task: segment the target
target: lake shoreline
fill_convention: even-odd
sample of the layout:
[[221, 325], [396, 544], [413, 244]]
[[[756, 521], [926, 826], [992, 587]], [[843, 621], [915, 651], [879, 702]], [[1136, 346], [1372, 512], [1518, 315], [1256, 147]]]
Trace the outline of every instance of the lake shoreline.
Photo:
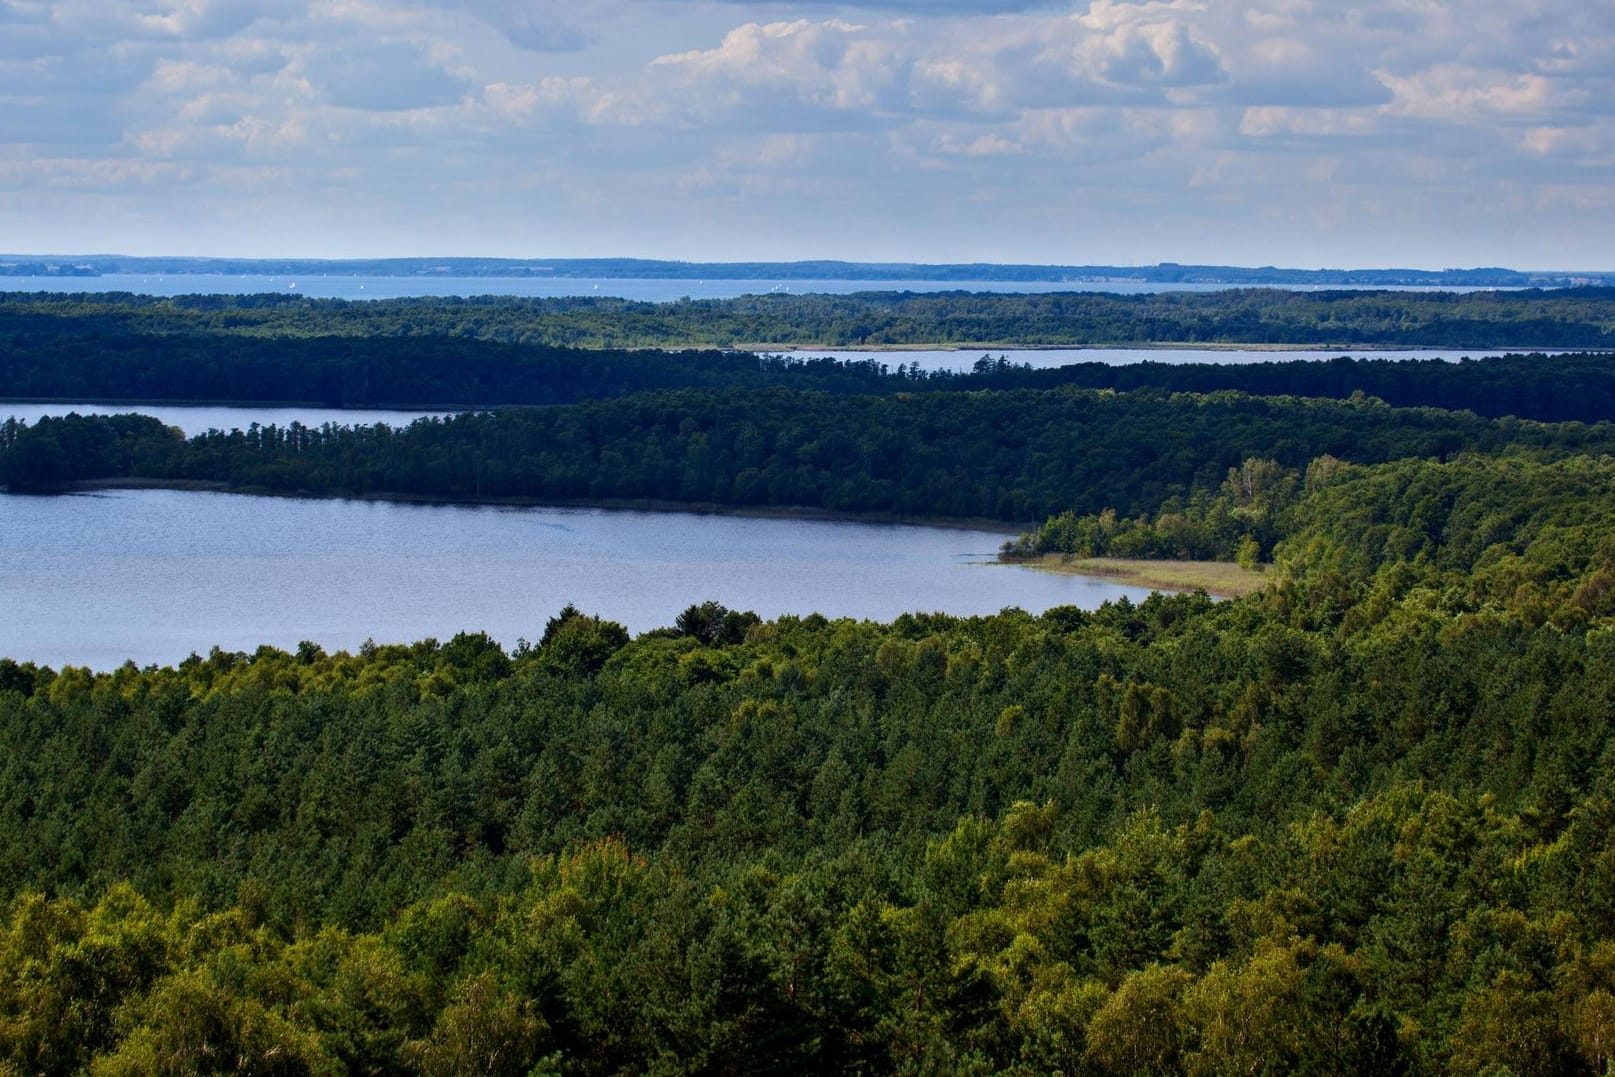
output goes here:
[[1059, 554], [1047, 554], [1039, 557], [1001, 559], [1001, 563], [1021, 566], [1057, 574], [1105, 578], [1131, 585], [1163, 591], [1182, 592], [1204, 590], [1209, 594], [1225, 598], [1236, 598], [1258, 591], [1267, 586], [1271, 578], [1261, 571], [1252, 571], [1230, 562], [1108, 558], [1104, 557], [1076, 558]]
[[0, 656], [57, 668], [116, 669], [124, 663], [171, 665], [216, 646], [226, 653], [252, 653], [262, 645], [292, 652], [303, 640], [352, 653], [369, 640], [394, 643], [485, 633], [507, 651], [540, 637], [549, 618], [569, 606], [622, 625], [633, 635], [668, 627], [691, 605], [712, 601], [771, 620], [812, 616], [889, 623], [908, 612], [979, 618], [1013, 606], [1035, 615], [1062, 605], [1095, 610], [1108, 601], [1143, 602], [1150, 592], [1113, 581], [994, 569], [1001, 534], [936, 526], [892, 527], [729, 515], [411, 504], [326, 497], [206, 496], [225, 492], [220, 483], [111, 483], [77, 496], [0, 496], [0, 600], [9, 618]]
[[885, 344], [743, 344], [734, 346], [735, 350], [775, 353], [800, 353], [818, 349], [842, 352], [902, 352], [913, 351], [972, 352], [985, 350], [1011, 352], [1076, 351], [1104, 352], [1166, 350], [1236, 352], [1277, 352], [1300, 351], [1325, 353], [1439, 351], [1459, 350], [1492, 351], [1501, 349], [1468, 346], [1412, 345], [1395, 346], [1358, 344], [1345, 346], [1328, 344], [1271, 342], [1259, 343], [1189, 341], [1136, 342], [1108, 343], [960, 343], [956, 342]]
[[555, 407], [548, 404], [433, 404], [383, 403], [348, 406], [301, 400], [190, 399], [186, 398], [133, 398], [71, 396], [67, 397], [6, 397], [0, 400], [0, 408], [10, 405], [29, 406], [84, 406], [137, 409], [144, 407], [179, 408], [272, 409], [334, 411], [349, 411], [357, 414], [373, 412], [396, 412], [413, 415], [420, 412], [428, 412], [434, 415], [453, 415], [501, 409]]
[[[648, 346], [636, 350], [681, 350], [685, 348], [812, 356], [816, 351], [884, 353], [919, 352], [1023, 352], [1068, 351], [1095, 352], [1162, 351], [1252, 352], [1308, 352], [1330, 357], [1342, 355], [1357, 358], [1387, 357], [1414, 352], [1496, 352], [1557, 355], [1593, 353], [1606, 355], [1612, 349], [1589, 346], [1562, 347], [1455, 344], [1316, 343], [1306, 342], [1125, 341], [1102, 343], [1074, 343], [944, 342], [926, 343], [820, 344], [738, 343], [733, 345], [695, 344], [671, 344]], [[1132, 364], [1111, 364], [1120, 366], [1151, 362], [1143, 358]]]
[[[849, 513], [803, 506], [740, 506], [644, 499], [449, 498], [381, 492], [358, 494], [340, 492], [286, 491], [193, 479], [152, 479], [135, 477], [79, 481], [62, 492], [70, 495], [122, 490], [165, 490], [321, 501], [345, 501], [434, 506], [526, 508], [543, 509], [595, 509], [608, 512], [685, 514], [768, 520], [792, 520], [863, 524], [875, 526], [910, 526], [981, 532], [1014, 537], [1038, 526], [1034, 523], [1016, 525], [984, 518], [935, 518], [883, 513]], [[1237, 598], [1263, 589], [1271, 577], [1224, 562], [1106, 558], [1074, 558], [1056, 553], [1027, 558], [1004, 557], [983, 562], [1114, 582], [1164, 592], [1182, 593], [1203, 590], [1216, 597]]]
[[925, 517], [891, 513], [850, 513], [804, 506], [739, 506], [705, 502], [684, 502], [653, 499], [551, 499], [518, 497], [496, 498], [457, 498], [378, 491], [373, 493], [290, 491], [204, 480], [131, 477], [87, 480], [69, 484], [65, 493], [94, 493], [99, 491], [156, 489], [314, 500], [368, 501], [402, 504], [573, 509], [597, 509], [616, 512], [677, 513], [777, 520], [805, 520], [895, 526], [920, 526], [1018, 536], [1038, 526], [1036, 520], [1018, 524], [987, 518], [953, 517]]

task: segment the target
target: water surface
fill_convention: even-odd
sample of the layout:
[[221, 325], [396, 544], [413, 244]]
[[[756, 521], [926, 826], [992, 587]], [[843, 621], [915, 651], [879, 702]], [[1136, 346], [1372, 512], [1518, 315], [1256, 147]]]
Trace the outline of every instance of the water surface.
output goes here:
[[645, 513], [582, 509], [436, 506], [146, 490], [52, 497], [0, 496], [0, 657], [110, 669], [125, 662], [170, 664], [214, 647], [251, 651], [263, 643], [290, 650], [306, 638], [333, 649], [354, 650], [368, 638], [383, 643], [448, 638], [460, 630], [486, 631], [507, 646], [541, 637], [546, 620], [568, 603], [622, 623], [635, 633], [670, 624], [687, 605], [710, 599], [769, 618], [788, 613], [889, 620], [909, 610], [983, 615], [1013, 605], [1035, 613], [1063, 603], [1091, 608], [1122, 595], [1140, 601], [1148, 592], [1104, 580], [1054, 575], [991, 562], [1004, 535], [989, 531], [674, 513]]
[[[433, 296], [478, 296], [493, 295], [544, 298], [584, 296], [616, 297], [639, 301], [668, 302], [682, 298], [715, 299], [774, 292], [844, 294], [866, 291], [940, 292], [951, 291], [1027, 294], [1063, 292], [1099, 292], [1117, 294], [1148, 294], [1174, 291], [1215, 292], [1245, 285], [1126, 281], [788, 280], [590, 278], [318, 275], [286, 276], [203, 274], [110, 274], [98, 277], [0, 277], [0, 291], [42, 291], [64, 293], [126, 292], [149, 295], [285, 293], [354, 300]], [[1370, 290], [1468, 292], [1482, 289], [1474, 287], [1311, 285], [1271, 285], [1291, 291]]]
[[314, 429], [328, 423], [347, 426], [384, 424], [400, 428], [421, 417], [445, 417], [455, 412], [439, 410], [398, 410], [247, 406], [115, 404], [75, 402], [45, 404], [0, 402], [0, 423], [9, 417], [30, 424], [43, 417], [58, 417], [73, 413], [81, 415], [102, 415], [132, 412], [151, 416], [192, 436], [214, 430], [228, 432], [235, 429], [246, 430], [253, 424], [286, 427], [295, 422]]
[[1517, 348], [1504, 350], [1440, 349], [1371, 350], [1357, 349], [1315, 350], [1284, 349], [1192, 348], [919, 349], [907, 350], [841, 350], [804, 347], [788, 354], [801, 358], [827, 357], [855, 361], [873, 360], [895, 370], [900, 364], [926, 371], [968, 371], [983, 357], [994, 361], [1001, 357], [1011, 363], [1040, 369], [1092, 363], [1116, 366], [1147, 362], [1167, 364], [1236, 364], [1301, 361], [1320, 362], [1340, 357], [1402, 361], [1438, 359], [1450, 361], [1498, 357], [1526, 352], [1578, 351], [1574, 349]]
[[[857, 351], [803, 349], [791, 354], [801, 358], [827, 357], [856, 361], [872, 360], [894, 371], [903, 365], [926, 371], [968, 371], [984, 357], [1042, 369], [1092, 362], [1121, 365], [1145, 362], [1170, 363], [1229, 363], [1323, 361], [1345, 354], [1360, 358], [1403, 360], [1490, 358], [1512, 353], [1504, 350], [1485, 351], [1454, 349], [1337, 352], [1333, 351], [1206, 349], [1113, 349], [982, 350], [978, 349]], [[79, 402], [51, 403], [0, 403], [0, 422], [9, 416], [30, 423], [47, 416], [133, 412], [150, 415], [191, 435], [217, 430], [245, 429], [252, 424], [286, 426], [295, 421], [312, 428], [325, 424], [406, 426], [418, 417], [452, 415], [444, 410], [398, 410], [244, 406], [114, 404]]]

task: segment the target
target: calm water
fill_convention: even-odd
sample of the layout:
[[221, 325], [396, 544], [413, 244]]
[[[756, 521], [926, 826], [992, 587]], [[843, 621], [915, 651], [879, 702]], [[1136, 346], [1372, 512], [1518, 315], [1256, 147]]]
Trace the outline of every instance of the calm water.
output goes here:
[[[960, 291], [1032, 294], [1085, 291], [1121, 294], [1145, 294], [1172, 291], [1206, 292], [1227, 290], [1231, 285], [1130, 282], [975, 281], [711, 280], [457, 277], [445, 276], [374, 277], [370, 276], [247, 276], [200, 274], [153, 275], [123, 274], [97, 277], [0, 277], [0, 291], [119, 292], [168, 296], [187, 294], [248, 294], [288, 292], [316, 297], [356, 300], [427, 296], [466, 296], [499, 295], [543, 298], [593, 295], [663, 303], [685, 297], [696, 299], [721, 298], [772, 292], [847, 294], [862, 291]], [[1291, 291], [1350, 290], [1351, 286], [1290, 285]], [[1468, 292], [1480, 289], [1415, 287], [1396, 290]]]
[[980, 615], [1014, 605], [1036, 613], [1060, 603], [1092, 607], [1124, 595], [1139, 601], [1147, 592], [1099, 580], [1053, 575], [990, 562], [1004, 535], [971, 530], [581, 509], [462, 507], [270, 498], [158, 490], [52, 497], [0, 496], [0, 656], [110, 670], [125, 661], [168, 664], [211, 649], [251, 650], [264, 643], [287, 649], [308, 638], [330, 649], [356, 649], [367, 637], [383, 643], [448, 638], [460, 630], [487, 631], [508, 647], [541, 636], [546, 620], [569, 602], [640, 632], [669, 624], [691, 603], [711, 599], [769, 617], [787, 613], [889, 620], [908, 610]]
[[[1187, 349], [1072, 349], [983, 351], [973, 350], [847, 351], [805, 349], [794, 354], [804, 358], [823, 356], [859, 361], [872, 359], [894, 370], [900, 365], [916, 366], [922, 370], [968, 370], [985, 355], [1039, 368], [1096, 362], [1118, 365], [1148, 361], [1166, 363], [1241, 363], [1296, 360], [1323, 361], [1342, 353], [1328, 351]], [[0, 402], [0, 421], [12, 416], [29, 424], [44, 416], [61, 416], [69, 413], [104, 414], [135, 411], [154, 416], [190, 435], [217, 430], [245, 429], [253, 423], [285, 426], [294, 421], [313, 428], [323, 424], [368, 425], [378, 422], [401, 427], [419, 417], [451, 415], [447, 411], [351, 409], [291, 407], [164, 406], [73, 402], [46, 404]], [[1482, 358], [1509, 354], [1504, 351], [1418, 350], [1414, 351], [1352, 352], [1353, 356], [1396, 360]]]
[[289, 407], [160, 406], [140, 404], [103, 404], [81, 403], [41, 404], [0, 402], [0, 422], [11, 417], [30, 424], [42, 417], [57, 417], [76, 412], [81, 415], [112, 414], [134, 412], [155, 417], [167, 425], [177, 427], [190, 436], [215, 430], [247, 429], [251, 424], [289, 426], [293, 421], [312, 428], [328, 423], [353, 426], [381, 423], [404, 427], [417, 418], [455, 414], [449, 411], [415, 411]]
[[[1297, 361], [1325, 361], [1345, 354], [1353, 357], [1397, 360], [1485, 358], [1511, 354], [1506, 350], [1487, 351], [1470, 349], [1365, 351], [1361, 350], [1283, 350], [1106, 348], [1019, 350], [987, 349], [853, 351], [803, 348], [791, 354], [804, 358], [825, 356], [852, 361], [875, 360], [894, 370], [902, 364], [926, 371], [966, 371], [985, 356], [996, 360], [1000, 355], [1010, 362], [1042, 369], [1084, 363], [1123, 365], [1146, 362], [1170, 364], [1234, 364]], [[1515, 348], [1512, 352], [1545, 350]]]

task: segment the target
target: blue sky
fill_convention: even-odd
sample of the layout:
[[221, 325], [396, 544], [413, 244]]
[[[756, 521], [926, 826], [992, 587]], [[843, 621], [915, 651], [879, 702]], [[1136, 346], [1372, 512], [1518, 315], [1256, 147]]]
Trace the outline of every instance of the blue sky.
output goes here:
[[1163, 260], [1313, 266], [1615, 268], [1615, 4], [1570, 0], [1173, 0], [1037, 3], [1024, 0], [899, 0], [863, 5], [639, 0], [462, 0], [458, 4], [357, 0], [0, 0], [0, 251], [313, 257], [445, 255], [1145, 263]]

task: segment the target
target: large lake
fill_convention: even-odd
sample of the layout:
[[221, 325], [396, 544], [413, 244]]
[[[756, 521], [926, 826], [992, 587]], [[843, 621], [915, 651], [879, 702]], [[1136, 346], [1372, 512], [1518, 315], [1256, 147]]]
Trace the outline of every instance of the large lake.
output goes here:
[[[980, 350], [925, 350], [849, 351], [804, 349], [796, 354], [804, 358], [824, 356], [861, 361], [874, 360], [894, 370], [902, 364], [925, 370], [968, 370], [985, 355], [1039, 368], [1096, 362], [1118, 365], [1143, 362], [1176, 363], [1242, 363], [1291, 360], [1322, 361], [1342, 353], [1328, 351], [1205, 349], [1114, 349]], [[17, 403], [0, 401], [0, 423], [10, 416], [31, 423], [42, 417], [78, 414], [106, 414], [135, 411], [153, 416], [192, 435], [212, 430], [246, 429], [251, 424], [287, 426], [294, 421], [313, 428], [328, 422], [341, 425], [368, 425], [380, 422], [399, 427], [423, 416], [451, 414], [440, 410], [339, 409], [316, 407], [248, 407], [124, 404], [107, 404], [87, 402]], [[1481, 358], [1500, 356], [1507, 352], [1448, 349], [1348, 353], [1361, 357], [1399, 360]]]
[[802, 358], [827, 357], [854, 361], [875, 360], [894, 370], [901, 364], [925, 371], [967, 371], [982, 358], [999, 359], [1040, 369], [1090, 363], [1125, 365], [1147, 362], [1167, 364], [1238, 364], [1298, 361], [1321, 362], [1341, 356], [1398, 361], [1438, 359], [1447, 360], [1491, 358], [1513, 353], [1564, 349], [1479, 350], [1475, 349], [1329, 350], [1210, 348], [1111, 348], [844, 350], [804, 348], [787, 354]]
[[0, 496], [0, 657], [110, 669], [124, 662], [171, 664], [215, 647], [249, 651], [264, 643], [290, 650], [306, 638], [331, 649], [355, 649], [367, 638], [383, 643], [448, 638], [461, 630], [486, 631], [507, 646], [541, 637], [546, 620], [567, 604], [619, 621], [635, 633], [670, 624], [687, 605], [709, 599], [766, 616], [815, 613], [887, 621], [909, 610], [981, 615], [1014, 605], [1035, 613], [1063, 603], [1092, 608], [1123, 595], [1140, 601], [1148, 592], [1102, 580], [1054, 575], [991, 562], [1003, 534], [985, 531], [838, 522], [581, 509], [437, 506], [142, 490], [53, 497]]
[[80, 402], [45, 404], [0, 402], [0, 423], [11, 417], [30, 424], [43, 417], [57, 417], [69, 414], [93, 415], [137, 412], [155, 417], [166, 425], [177, 427], [189, 436], [216, 430], [248, 429], [252, 424], [286, 426], [295, 422], [314, 429], [328, 423], [349, 426], [382, 423], [393, 426], [405, 426], [418, 418], [431, 416], [444, 417], [455, 413], [441, 410], [412, 410], [342, 409], [314, 407], [243, 407], [90, 403]]
[[[674, 279], [405, 276], [271, 276], [200, 274], [113, 274], [97, 277], [0, 277], [0, 291], [125, 292], [150, 295], [295, 293], [314, 297], [355, 300], [429, 296], [471, 296], [494, 295], [546, 298], [578, 296], [602, 296], [654, 302], [731, 297], [772, 292], [844, 294], [863, 291], [956, 291], [1034, 294], [1078, 291], [1135, 294], [1181, 291], [1210, 292], [1230, 289], [1229, 284], [1165, 283], [1122, 281], [1069, 281], [789, 280], [688, 280]], [[1291, 291], [1354, 290], [1357, 286], [1281, 285]], [[1469, 292], [1478, 288], [1403, 287], [1390, 290]]]

